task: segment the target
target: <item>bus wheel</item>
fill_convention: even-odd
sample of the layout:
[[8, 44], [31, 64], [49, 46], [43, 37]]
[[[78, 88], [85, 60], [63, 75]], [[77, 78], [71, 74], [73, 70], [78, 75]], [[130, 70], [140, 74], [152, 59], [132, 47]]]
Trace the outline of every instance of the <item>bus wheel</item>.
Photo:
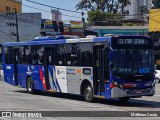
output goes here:
[[93, 91], [91, 85], [86, 85], [85, 89], [84, 90], [84, 97], [85, 101], [90, 102], [94, 101], [93, 100]]
[[35, 93], [34, 92], [34, 85], [33, 81], [31, 77], [30, 76], [27, 80], [27, 92], [31, 94]]
[[123, 97], [119, 98], [120, 102], [125, 103], [129, 101], [130, 97]]

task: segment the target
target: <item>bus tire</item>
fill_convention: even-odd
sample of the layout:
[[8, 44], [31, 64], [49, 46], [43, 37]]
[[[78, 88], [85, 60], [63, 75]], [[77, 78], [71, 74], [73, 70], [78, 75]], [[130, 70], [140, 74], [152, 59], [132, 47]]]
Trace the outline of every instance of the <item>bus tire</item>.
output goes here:
[[91, 85], [86, 85], [84, 91], [84, 97], [85, 101], [90, 102], [94, 101], [93, 100], [93, 91]]
[[123, 97], [119, 98], [119, 99], [121, 103], [125, 103], [129, 101], [130, 97]]
[[27, 80], [27, 91], [29, 94], [33, 94], [35, 92], [34, 85], [33, 81], [31, 77], [30, 76]]

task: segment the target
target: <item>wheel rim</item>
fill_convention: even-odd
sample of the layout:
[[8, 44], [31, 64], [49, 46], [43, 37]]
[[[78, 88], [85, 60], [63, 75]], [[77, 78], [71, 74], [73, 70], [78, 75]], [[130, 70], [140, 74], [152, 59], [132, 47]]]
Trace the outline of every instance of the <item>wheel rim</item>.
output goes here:
[[32, 90], [32, 84], [29, 80], [28, 85], [28, 91], [31, 92]]
[[92, 99], [92, 92], [91, 87], [87, 87], [85, 93], [86, 99], [88, 100]]

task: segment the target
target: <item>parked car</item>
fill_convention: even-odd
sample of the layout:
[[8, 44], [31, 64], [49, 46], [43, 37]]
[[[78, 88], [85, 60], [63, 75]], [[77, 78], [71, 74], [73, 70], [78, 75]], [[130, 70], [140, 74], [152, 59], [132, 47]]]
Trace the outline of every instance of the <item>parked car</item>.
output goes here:
[[160, 70], [155, 70], [155, 79], [156, 83], [160, 83]]

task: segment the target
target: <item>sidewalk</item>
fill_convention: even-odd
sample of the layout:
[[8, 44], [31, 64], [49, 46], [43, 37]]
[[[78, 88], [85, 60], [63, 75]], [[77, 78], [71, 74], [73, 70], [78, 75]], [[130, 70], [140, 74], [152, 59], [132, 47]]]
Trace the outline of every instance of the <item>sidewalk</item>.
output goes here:
[[4, 77], [0, 77], [0, 81], [4, 81]]

